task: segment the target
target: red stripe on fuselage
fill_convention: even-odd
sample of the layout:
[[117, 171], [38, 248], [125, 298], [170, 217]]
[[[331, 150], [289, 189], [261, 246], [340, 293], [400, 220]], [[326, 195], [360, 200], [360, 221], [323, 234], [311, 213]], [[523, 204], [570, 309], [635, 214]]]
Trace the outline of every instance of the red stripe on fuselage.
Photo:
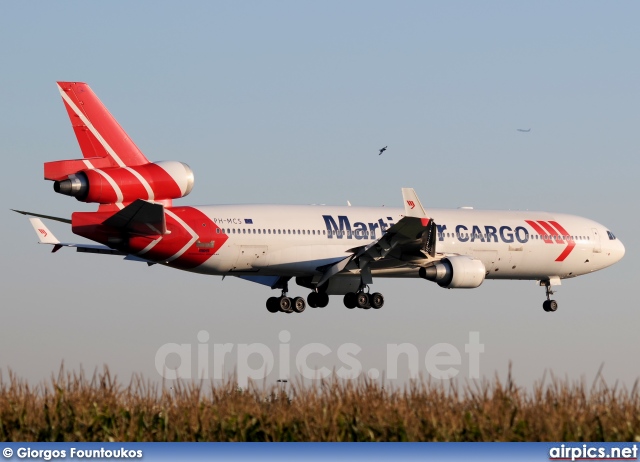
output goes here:
[[541, 236], [545, 243], [553, 243], [553, 241], [547, 238], [544, 229], [538, 225], [535, 221], [530, 220], [526, 220], [524, 221], [528, 224]]
[[[194, 207], [174, 207], [169, 210], [181, 219], [197, 236], [197, 240], [178, 257], [170, 262], [169, 266], [185, 269], [191, 269], [201, 265], [219, 251], [229, 237], [221, 231], [216, 232], [220, 228], [203, 213]], [[171, 232], [165, 235], [149, 250], [139, 256], [152, 261], [163, 262], [169, 260], [182, 250], [193, 238], [191, 232], [169, 214], [165, 214], [167, 230]], [[139, 254], [159, 236], [131, 237], [129, 241], [129, 246], [132, 253]]]
[[561, 240], [555, 238], [560, 237], [561, 237], [556, 229], [554, 228], [548, 223], [544, 221], [538, 221], [538, 223], [544, 227], [556, 243], [562, 244]]
[[550, 224], [554, 226], [557, 230], [565, 236], [567, 241], [567, 246], [565, 249], [558, 257], [555, 261], [560, 262], [564, 261], [566, 258], [573, 250], [576, 245], [572, 237], [561, 225], [554, 221], [549, 221]]
[[[557, 262], [563, 262], [572, 251], [576, 245], [572, 237], [560, 224], [555, 221], [551, 221], [547, 222], [539, 220], [536, 222], [529, 220], [524, 220], [528, 224], [541, 236], [545, 243], [551, 243], [555, 242], [559, 244], [563, 244], [566, 242], [567, 246], [555, 260]], [[546, 236], [550, 236], [554, 239], [550, 239]]]

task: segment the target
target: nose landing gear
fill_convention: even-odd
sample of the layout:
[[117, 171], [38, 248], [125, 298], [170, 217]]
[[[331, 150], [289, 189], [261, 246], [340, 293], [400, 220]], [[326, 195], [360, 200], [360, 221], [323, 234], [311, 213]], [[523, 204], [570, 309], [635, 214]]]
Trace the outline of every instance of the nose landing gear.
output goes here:
[[546, 291], [546, 296], [547, 300], [543, 302], [543, 308], [545, 312], [555, 312], [558, 308], [558, 304], [555, 300], [551, 300], [549, 297], [555, 293], [551, 290], [551, 286], [549, 282], [545, 282], [547, 283], [544, 283]]

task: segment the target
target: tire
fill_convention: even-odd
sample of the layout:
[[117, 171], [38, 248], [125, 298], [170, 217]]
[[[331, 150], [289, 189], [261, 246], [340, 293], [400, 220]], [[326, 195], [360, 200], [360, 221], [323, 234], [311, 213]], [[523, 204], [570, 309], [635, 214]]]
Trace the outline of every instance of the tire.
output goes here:
[[297, 313], [301, 313], [305, 311], [306, 305], [304, 298], [300, 297], [295, 297], [293, 300], [292, 307], [293, 311]]
[[357, 297], [355, 293], [351, 292], [349, 292], [344, 296], [343, 301], [344, 305], [349, 309], [352, 309], [356, 307], [357, 303]]
[[328, 305], [329, 301], [329, 296], [325, 293], [318, 293], [318, 297], [317, 304], [319, 308], [324, 308]]
[[279, 303], [278, 308], [279, 306], [279, 311], [287, 313], [291, 313], [293, 311], [292, 306], [292, 302], [290, 298], [288, 297], [280, 297], [279, 299]]
[[267, 310], [271, 313], [275, 313], [279, 311], [279, 309], [278, 298], [274, 297], [269, 297], [266, 303]]
[[384, 298], [382, 294], [375, 292], [377, 293], [373, 293], [370, 297], [371, 307], [375, 309], [380, 309], [384, 304]]
[[363, 292], [364, 293], [361, 293], [357, 294], [356, 303], [357, 308], [368, 309], [370, 308], [369, 299], [369, 295]]
[[543, 304], [543, 308], [545, 312], [553, 312], [557, 311], [558, 307], [558, 303], [554, 300], [546, 300]]
[[318, 303], [318, 293], [314, 292], [312, 292], [308, 295], [307, 300], [307, 305], [312, 308], [317, 308], [318, 306], [317, 301]]

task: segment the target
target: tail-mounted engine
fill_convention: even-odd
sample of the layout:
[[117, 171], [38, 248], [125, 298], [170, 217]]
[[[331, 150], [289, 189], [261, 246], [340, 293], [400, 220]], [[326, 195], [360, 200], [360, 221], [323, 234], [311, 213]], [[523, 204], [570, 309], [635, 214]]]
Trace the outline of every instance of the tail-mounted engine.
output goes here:
[[189, 194], [194, 186], [194, 176], [190, 167], [183, 163], [172, 161], [164, 161], [128, 167], [86, 168], [71, 174], [61, 176], [62, 171], [69, 171], [68, 166], [76, 165], [77, 160], [45, 163], [45, 179], [54, 180], [54, 192], [74, 197], [81, 202], [105, 204], [120, 203], [130, 203], [138, 199], [157, 201], [181, 198]]
[[453, 256], [444, 258], [437, 263], [428, 267], [420, 268], [419, 273], [420, 277], [435, 282], [440, 286], [444, 288], [475, 288], [481, 285], [485, 278], [486, 270], [484, 265], [481, 261], [465, 256]]

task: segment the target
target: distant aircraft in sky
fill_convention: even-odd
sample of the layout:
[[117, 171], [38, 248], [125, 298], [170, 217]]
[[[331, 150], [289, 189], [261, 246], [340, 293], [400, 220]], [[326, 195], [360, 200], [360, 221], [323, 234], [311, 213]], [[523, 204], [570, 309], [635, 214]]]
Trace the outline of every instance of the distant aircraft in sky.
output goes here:
[[518, 128], [517, 131], [522, 132], [523, 132], [527, 133], [531, 131], [531, 128], [527, 129], [524, 129]]
[[387, 150], [387, 146], [384, 147], [379, 150], [379, 155], [383, 155], [381, 154]]
[[[486, 279], [536, 280], [546, 291], [545, 311], [556, 311], [558, 304], [549, 297], [561, 280], [597, 271], [618, 262], [626, 252], [623, 244], [604, 226], [589, 219], [567, 214], [529, 211], [481, 211], [466, 207], [459, 209], [424, 209], [414, 189], [402, 188], [403, 208], [296, 205], [239, 205], [175, 206], [172, 201], [188, 195], [194, 186], [194, 172], [184, 163], [172, 161], [150, 162], [131, 140], [86, 83], [58, 82], [59, 90], [83, 155], [82, 159], [45, 162], [44, 178], [53, 182], [55, 192], [98, 205], [97, 212], [74, 212], [70, 219], [26, 212], [41, 243], [52, 245], [54, 253], [63, 247], [75, 247], [78, 252], [123, 256], [125, 260], [159, 264], [191, 272], [221, 276], [233, 276], [281, 291], [279, 296], [267, 299], [266, 306], [270, 312], [303, 312], [306, 306], [324, 308], [332, 295], [341, 295], [346, 308], [382, 308], [384, 295], [368, 290], [375, 278], [423, 278], [445, 288], [477, 288]], [[40, 218], [57, 220], [71, 225], [72, 232], [98, 243], [92, 245], [59, 242]], [[311, 291], [307, 297], [288, 297], [290, 280]]]

